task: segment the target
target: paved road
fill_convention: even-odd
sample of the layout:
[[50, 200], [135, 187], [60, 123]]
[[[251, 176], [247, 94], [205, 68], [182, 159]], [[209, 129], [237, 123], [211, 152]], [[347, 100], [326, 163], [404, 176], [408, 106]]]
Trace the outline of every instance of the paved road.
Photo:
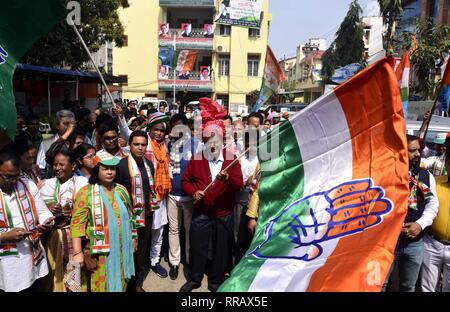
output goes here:
[[[184, 269], [181, 263], [180, 268], [179, 275], [177, 280], [173, 281], [168, 277], [163, 279], [159, 277], [151, 271], [148, 275], [143, 287], [145, 291], [150, 292], [178, 292], [182, 286], [186, 282], [186, 278], [184, 274]], [[210, 292], [207, 288], [207, 280], [205, 276], [201, 288], [194, 290], [194, 292]], [[169, 271], [169, 266], [167, 262], [166, 263], [162, 257], [161, 261], [161, 265]]]

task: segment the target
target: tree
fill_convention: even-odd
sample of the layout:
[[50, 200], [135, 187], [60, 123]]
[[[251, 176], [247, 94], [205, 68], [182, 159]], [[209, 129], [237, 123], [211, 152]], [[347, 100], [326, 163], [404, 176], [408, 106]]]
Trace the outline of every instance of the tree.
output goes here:
[[[446, 25], [434, 25], [431, 19], [426, 22], [418, 23], [416, 29], [416, 35], [419, 39], [419, 43], [413, 51], [411, 55], [411, 61], [415, 78], [412, 88], [412, 92], [420, 95], [424, 100], [434, 99], [439, 80], [436, 80], [437, 70], [444, 61], [450, 50], [450, 27]], [[408, 33], [403, 34], [404, 49], [411, 47], [411, 41], [415, 36]]]
[[402, 0], [378, 0], [380, 8], [381, 16], [382, 14], [384, 24], [387, 25], [387, 30], [384, 36], [383, 44], [385, 49], [388, 51], [392, 51], [393, 37], [394, 33], [393, 32], [394, 28], [397, 18], [401, 16], [403, 12], [402, 4]]
[[[128, 0], [79, 0], [81, 7], [81, 24], [78, 28], [91, 52], [97, 51], [101, 46], [107, 42], [113, 42], [119, 47], [123, 46], [124, 42], [124, 28], [120, 21], [117, 11], [120, 7], [129, 7]], [[90, 60], [78, 39], [72, 27], [67, 24], [66, 20], [63, 20], [49, 33], [35, 44], [31, 50], [22, 58], [21, 62], [43, 66], [56, 67], [68, 66], [72, 69], [83, 69], [83, 65]], [[71, 0], [65, 0], [67, 3]]]
[[365, 47], [363, 39], [364, 29], [361, 20], [362, 9], [357, 0], [356, 0], [351, 3], [348, 12], [336, 34], [336, 38], [322, 57], [322, 63], [323, 69], [322, 71], [325, 81], [330, 80], [336, 68], [339, 67], [354, 63], [364, 63], [364, 53]]

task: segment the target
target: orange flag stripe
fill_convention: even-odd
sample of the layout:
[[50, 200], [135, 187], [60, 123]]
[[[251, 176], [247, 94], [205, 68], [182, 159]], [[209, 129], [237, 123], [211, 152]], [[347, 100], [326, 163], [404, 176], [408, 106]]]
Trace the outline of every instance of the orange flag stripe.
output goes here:
[[391, 199], [394, 205], [393, 211], [384, 217], [384, 222], [375, 227], [369, 228], [361, 233], [341, 238], [332, 254], [326, 261], [325, 265], [314, 273], [309, 284], [308, 291], [380, 291], [393, 260], [393, 255], [407, 209], [407, 198], [409, 193], [408, 180], [408, 161], [405, 125], [401, 99], [396, 76], [388, 60], [384, 59], [360, 73], [347, 83], [336, 89], [335, 93], [341, 104], [347, 120], [352, 140], [353, 158], [353, 179], [361, 179], [371, 177], [376, 185], [383, 187], [386, 193], [385, 197]]

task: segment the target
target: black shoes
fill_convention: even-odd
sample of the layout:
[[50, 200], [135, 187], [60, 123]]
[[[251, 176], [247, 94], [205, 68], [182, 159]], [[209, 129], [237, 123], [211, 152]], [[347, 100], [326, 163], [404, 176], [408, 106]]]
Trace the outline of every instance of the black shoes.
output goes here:
[[169, 273], [170, 279], [172, 280], [176, 280], [178, 276], [179, 272], [179, 266], [171, 266]]
[[197, 289], [201, 287], [201, 284], [191, 281], [186, 283], [181, 287], [180, 292], [190, 292], [194, 289]]
[[150, 269], [157, 275], [161, 278], [167, 278], [168, 274], [166, 269], [159, 264], [161, 263], [157, 263], [155, 266], [151, 266]]

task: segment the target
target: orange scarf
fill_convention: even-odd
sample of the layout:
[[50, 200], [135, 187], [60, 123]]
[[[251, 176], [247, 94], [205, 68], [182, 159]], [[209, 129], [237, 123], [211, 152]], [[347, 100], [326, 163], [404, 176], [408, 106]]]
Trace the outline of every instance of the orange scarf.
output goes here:
[[152, 139], [151, 141], [152, 149], [154, 154], [155, 162], [155, 174], [154, 178], [155, 188], [157, 195], [157, 200], [159, 201], [164, 198], [168, 194], [169, 194], [172, 188], [170, 175], [169, 170], [169, 163], [167, 151], [164, 143], [160, 144], [156, 140]]

